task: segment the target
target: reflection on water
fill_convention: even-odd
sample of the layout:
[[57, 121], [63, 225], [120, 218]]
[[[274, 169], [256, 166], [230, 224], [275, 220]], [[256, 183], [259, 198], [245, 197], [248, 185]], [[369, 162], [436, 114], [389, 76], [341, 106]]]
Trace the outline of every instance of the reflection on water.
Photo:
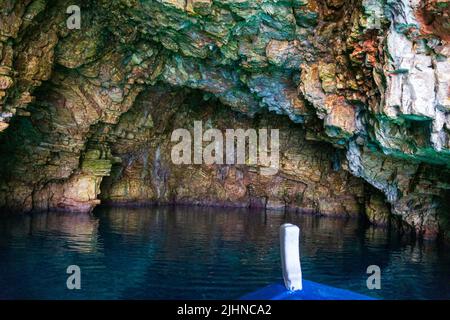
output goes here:
[[[450, 254], [448, 248], [440, 248], [432, 244], [402, 243], [397, 236], [379, 228], [362, 229], [355, 220], [324, 218], [279, 212], [249, 211], [245, 209], [230, 209], [183, 207], [155, 207], [151, 208], [98, 208], [93, 215], [56, 213], [8, 216], [0, 218], [0, 298], [86, 299], [212, 299], [235, 298], [264, 286], [281, 280], [278, 234], [278, 227], [286, 221], [301, 226], [301, 253], [303, 274], [307, 279], [383, 298], [450, 299], [450, 284], [447, 277], [450, 267]], [[381, 290], [367, 290], [365, 269], [374, 263], [382, 269]], [[81, 268], [81, 290], [68, 290], [66, 268], [73, 263]]]

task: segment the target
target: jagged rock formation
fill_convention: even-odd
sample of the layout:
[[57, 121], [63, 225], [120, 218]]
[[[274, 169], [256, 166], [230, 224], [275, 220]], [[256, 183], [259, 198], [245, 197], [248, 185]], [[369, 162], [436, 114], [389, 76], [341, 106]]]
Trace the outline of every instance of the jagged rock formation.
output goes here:
[[[449, 5], [447, 1], [313, 0], [147, 0], [87, 1], [81, 4], [81, 30], [69, 30], [66, 25], [68, 0], [1, 0], [0, 5], [0, 132], [0, 206], [15, 210], [39, 210], [44, 209], [89, 210], [102, 199], [112, 201], [177, 201], [250, 205], [262, 201], [270, 206], [294, 206], [331, 213], [354, 214], [362, 210], [373, 223], [386, 224], [393, 213], [426, 238], [448, 236], [450, 187], [450, 118]], [[204, 116], [223, 126], [232, 124], [261, 126], [268, 121], [278, 124], [291, 134], [283, 150], [283, 171], [264, 182], [248, 168], [195, 167], [183, 172], [167, 162], [168, 149], [163, 140], [175, 123], [187, 126], [199, 113], [189, 114], [194, 96], [209, 100]], [[222, 120], [211, 111], [211, 104], [220, 104], [230, 109]], [[335, 173], [328, 165], [337, 159], [342, 163]], [[239, 113], [255, 119], [241, 119]], [[267, 115], [267, 110], [282, 116]], [[156, 106], [148, 101], [161, 101]], [[349, 178], [349, 173], [362, 179]], [[307, 194], [300, 202], [298, 195]]]
[[[104, 179], [101, 197], [105, 202], [122, 203], [160, 202], [165, 203], [182, 203], [207, 205], [263, 207], [278, 209], [305, 210], [325, 214], [358, 216], [364, 205], [364, 184], [362, 180], [354, 177], [347, 171], [342, 170], [340, 163], [346, 157], [342, 150], [334, 150], [329, 144], [305, 141], [305, 131], [301, 126], [293, 124], [284, 117], [265, 114], [249, 119], [222, 106], [215, 105], [210, 101], [198, 103], [203, 99], [196, 94], [190, 96], [179, 92], [157, 86], [150, 89], [138, 97], [132, 110], [122, 117], [113, 130], [104, 135], [106, 125], [99, 128], [91, 141], [106, 141], [111, 147], [111, 153], [121, 158], [113, 168], [111, 175]], [[223, 132], [228, 128], [240, 128], [245, 129], [274, 127], [280, 129], [280, 170], [274, 175], [261, 176], [257, 165], [190, 165], [182, 166], [173, 164], [171, 160], [171, 134], [175, 128], [187, 128], [193, 132], [193, 119], [202, 119], [205, 127], [217, 128]]]

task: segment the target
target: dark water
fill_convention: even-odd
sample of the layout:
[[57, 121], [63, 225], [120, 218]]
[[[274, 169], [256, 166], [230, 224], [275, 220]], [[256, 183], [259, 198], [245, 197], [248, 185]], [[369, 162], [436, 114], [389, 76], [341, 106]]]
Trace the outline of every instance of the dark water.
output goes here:
[[[52, 299], [233, 299], [259, 288], [281, 280], [278, 235], [278, 228], [284, 221], [301, 225], [301, 251], [303, 275], [306, 279], [379, 297], [393, 299], [450, 299], [450, 253], [448, 248], [439, 248], [432, 244], [402, 243], [395, 234], [390, 234], [384, 229], [362, 229], [355, 220], [324, 218], [278, 212], [258, 212], [246, 210], [181, 207], [138, 208], [105, 208], [95, 211], [94, 215], [53, 213], [4, 217], [0, 220], [0, 298]], [[366, 267], [374, 264], [381, 267], [381, 290], [368, 290], [366, 286]], [[70, 265], [78, 265], [81, 269], [81, 290], [68, 290], [66, 268]]]

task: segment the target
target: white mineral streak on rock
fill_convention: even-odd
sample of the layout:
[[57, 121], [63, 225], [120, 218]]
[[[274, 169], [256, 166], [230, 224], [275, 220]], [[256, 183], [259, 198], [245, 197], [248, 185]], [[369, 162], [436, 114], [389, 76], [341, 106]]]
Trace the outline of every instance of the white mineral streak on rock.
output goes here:
[[403, 26], [419, 26], [419, 23], [413, 14], [421, 2], [417, 0], [402, 0], [392, 6], [391, 26], [387, 38], [387, 54], [390, 62], [385, 66], [386, 80], [384, 111], [388, 117], [395, 118], [404, 116], [416, 119], [432, 120], [432, 129], [430, 141], [436, 151], [441, 151], [446, 139], [446, 134], [443, 130], [450, 104], [448, 95], [450, 82], [450, 63], [448, 59], [441, 57], [437, 59], [434, 54], [427, 46], [425, 40], [417, 40], [413, 42], [408, 36], [399, 32], [399, 28]]
[[[410, 70], [414, 56], [411, 42], [403, 35], [396, 32], [394, 27], [392, 24], [387, 40], [387, 49], [391, 57], [391, 61], [387, 68], [392, 70], [387, 70], [387, 72], [397, 70]], [[404, 111], [399, 109], [405, 107], [403, 98], [406, 94], [402, 92], [409, 89], [408, 84], [405, 80], [407, 77], [404, 73], [393, 74], [387, 76], [387, 84], [385, 100], [386, 99], [385, 111], [388, 116], [393, 117], [398, 116], [398, 111]]]
[[434, 105], [434, 101], [435, 91], [434, 93], [435, 83], [434, 73], [432, 66], [431, 57], [424, 55], [416, 55], [410, 74], [409, 81], [411, 90], [409, 98], [411, 101], [411, 106], [410, 113], [422, 116], [433, 118], [436, 112], [436, 109]]
[[398, 188], [393, 184], [386, 180], [382, 175], [378, 176], [377, 173], [383, 170], [383, 160], [374, 155], [367, 155], [368, 151], [366, 150], [362, 153], [359, 146], [353, 141], [350, 141], [346, 155], [350, 171], [354, 175], [362, 178], [381, 191], [386, 195], [388, 202], [393, 203], [399, 199]]
[[436, 99], [436, 105], [445, 111], [450, 111], [450, 99], [449, 95], [450, 75], [450, 66], [449, 59], [445, 58], [444, 60], [440, 61], [435, 61], [434, 64], [435, 71], [437, 84]]
[[352, 140], [349, 144], [346, 157], [349, 163], [349, 168], [352, 174], [356, 175], [354, 176], [362, 177], [363, 173], [363, 167], [361, 161], [361, 153], [359, 148], [357, 144], [353, 141]]

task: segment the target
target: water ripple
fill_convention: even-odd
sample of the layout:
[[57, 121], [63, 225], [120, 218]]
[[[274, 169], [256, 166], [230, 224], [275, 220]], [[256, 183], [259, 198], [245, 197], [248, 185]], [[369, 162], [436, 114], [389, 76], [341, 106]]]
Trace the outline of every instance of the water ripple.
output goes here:
[[[388, 299], [410, 298], [415, 299], [450, 299], [450, 287], [448, 276], [450, 265], [450, 250], [432, 245], [400, 241], [398, 237], [382, 229], [362, 229], [356, 220], [320, 218], [314, 216], [230, 209], [177, 207], [137, 208], [100, 208], [92, 215], [52, 213], [4, 217], [0, 221], [0, 299], [7, 299], [124, 299], [223, 299], [236, 298], [248, 292], [281, 280], [278, 234], [278, 228], [284, 221], [301, 225], [301, 253], [303, 274], [307, 279]], [[382, 289], [375, 292], [366, 288], [366, 267], [372, 264], [379, 265], [382, 271]], [[82, 291], [66, 289], [67, 267], [73, 264], [80, 266], [82, 274]]]

